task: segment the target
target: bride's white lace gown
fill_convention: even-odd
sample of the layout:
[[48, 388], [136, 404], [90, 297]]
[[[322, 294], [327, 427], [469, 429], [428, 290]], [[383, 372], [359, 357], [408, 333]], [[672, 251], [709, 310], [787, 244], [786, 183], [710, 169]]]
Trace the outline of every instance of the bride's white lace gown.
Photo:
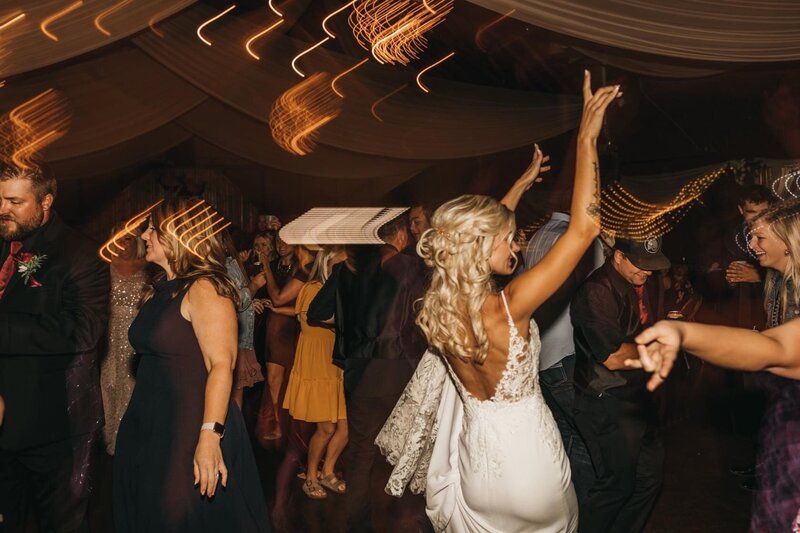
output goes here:
[[537, 325], [531, 320], [529, 343], [521, 337], [508, 311], [505, 296], [501, 293], [509, 319], [510, 336], [508, 358], [505, 370], [492, 398], [483, 402], [472, 396], [463, 386], [445, 359], [430, 352], [426, 353], [415, 374], [375, 442], [395, 467], [386, 489], [391, 494], [400, 496], [408, 483], [413, 492], [426, 492], [427, 513], [437, 531], [468, 532], [571, 532], [577, 530], [578, 513], [576, 497], [571, 483], [569, 465], [557, 427], [543, 398], [538, 381], [538, 362], [540, 343]]

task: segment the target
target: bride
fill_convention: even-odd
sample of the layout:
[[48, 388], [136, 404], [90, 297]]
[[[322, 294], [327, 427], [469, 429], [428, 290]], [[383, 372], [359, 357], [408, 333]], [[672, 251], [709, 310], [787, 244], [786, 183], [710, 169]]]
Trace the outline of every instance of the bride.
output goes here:
[[417, 251], [433, 270], [430, 288], [424, 297], [418, 321], [431, 346], [375, 442], [395, 467], [386, 491], [399, 497], [409, 483], [412, 491], [426, 493], [427, 513], [437, 531], [470, 532], [573, 531], [577, 530], [577, 505], [567, 460], [556, 425], [542, 397], [537, 375], [540, 344], [537, 327], [530, 315], [562, 285], [599, 232], [599, 170], [596, 143], [607, 106], [620, 94], [619, 86], [605, 87], [592, 92], [589, 72], [584, 73], [584, 108], [577, 141], [576, 171], [569, 228], [540, 263], [511, 281], [499, 294], [492, 285], [492, 274], [511, 275], [515, 270], [519, 247], [513, 240], [516, 231], [513, 210], [522, 193], [531, 186], [544, 159], [537, 146], [532, 164], [502, 203], [485, 196], [465, 195], [443, 204], [432, 217], [431, 228], [421, 237]]

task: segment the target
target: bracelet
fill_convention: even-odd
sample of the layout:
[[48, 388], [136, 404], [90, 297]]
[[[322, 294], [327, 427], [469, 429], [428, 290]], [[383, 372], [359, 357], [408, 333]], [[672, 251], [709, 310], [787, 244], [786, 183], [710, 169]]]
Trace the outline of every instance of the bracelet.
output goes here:
[[201, 425], [200, 431], [207, 430], [213, 431], [219, 436], [221, 440], [224, 436], [225, 430], [225, 426], [217, 422], [206, 422]]

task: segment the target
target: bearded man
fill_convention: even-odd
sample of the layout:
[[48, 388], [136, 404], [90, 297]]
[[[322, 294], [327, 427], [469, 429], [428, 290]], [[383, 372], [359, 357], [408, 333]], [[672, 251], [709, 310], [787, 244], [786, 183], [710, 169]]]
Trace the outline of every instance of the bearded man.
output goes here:
[[7, 533], [26, 530], [29, 521], [34, 518], [41, 532], [85, 532], [90, 466], [94, 441], [103, 420], [97, 357], [98, 347], [106, 329], [109, 287], [109, 270], [97, 257], [96, 248], [79, 234], [65, 225], [52, 208], [56, 193], [56, 179], [45, 169], [22, 169], [6, 166], [0, 168], [0, 347], [0, 394], [5, 404], [5, 414], [0, 431], [0, 510]]

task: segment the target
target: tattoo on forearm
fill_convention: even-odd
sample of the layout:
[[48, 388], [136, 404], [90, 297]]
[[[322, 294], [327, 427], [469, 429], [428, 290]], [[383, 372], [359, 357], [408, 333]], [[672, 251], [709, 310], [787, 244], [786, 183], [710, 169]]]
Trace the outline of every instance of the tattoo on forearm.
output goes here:
[[600, 192], [600, 179], [599, 164], [595, 161], [593, 164], [594, 172], [595, 190], [593, 194], [593, 199], [587, 207], [587, 212], [591, 218], [595, 219], [599, 224], [601, 215], [600, 202], [601, 197]]

